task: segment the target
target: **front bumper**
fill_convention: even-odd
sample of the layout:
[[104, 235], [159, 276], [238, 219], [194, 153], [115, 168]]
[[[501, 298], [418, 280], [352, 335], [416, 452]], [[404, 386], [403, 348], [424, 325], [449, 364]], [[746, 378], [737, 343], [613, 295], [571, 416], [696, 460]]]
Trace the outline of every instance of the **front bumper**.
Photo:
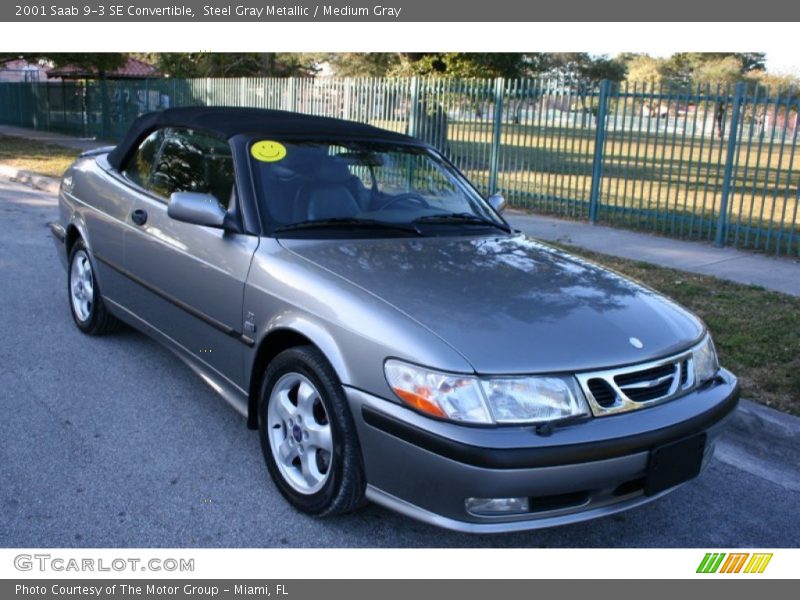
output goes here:
[[[403, 406], [352, 388], [345, 389], [359, 433], [368, 481], [367, 495], [371, 500], [416, 519], [458, 531], [488, 533], [542, 528], [600, 517], [650, 502], [675, 488], [646, 496], [643, 488], [652, 449], [701, 433], [707, 434], [702, 466], [710, 461], [714, 443], [725, 421], [738, 405], [739, 389], [736, 377], [723, 369], [715, 383], [667, 403], [618, 415], [597, 418], [556, 428], [543, 436], [533, 427], [469, 427], [427, 418]], [[526, 496], [532, 502], [530, 511], [519, 515], [479, 516], [466, 511], [466, 498], [501, 498]]]

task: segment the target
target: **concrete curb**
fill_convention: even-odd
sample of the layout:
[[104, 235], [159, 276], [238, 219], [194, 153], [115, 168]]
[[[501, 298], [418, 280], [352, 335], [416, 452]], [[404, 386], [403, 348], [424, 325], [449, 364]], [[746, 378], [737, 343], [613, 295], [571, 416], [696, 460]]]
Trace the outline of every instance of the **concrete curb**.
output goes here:
[[[796, 457], [795, 466], [800, 464], [800, 418], [759, 404], [748, 400], [741, 400], [738, 408], [735, 412], [730, 424], [731, 431], [739, 437], [752, 440], [765, 439], [767, 444], [779, 443], [796, 451]], [[769, 451], [769, 448], [761, 448], [762, 451]], [[754, 442], [749, 443], [752, 447]], [[800, 474], [800, 465], [798, 470]]]
[[755, 423], [762, 423], [766, 426], [770, 427], [779, 438], [796, 442], [800, 451], [800, 418], [748, 400], [742, 400], [736, 413], [738, 422], [750, 433], [759, 433], [753, 427]]
[[730, 465], [794, 491], [800, 491], [800, 422], [800, 418], [746, 400], [742, 400], [719, 441], [715, 455], [720, 460]]
[[59, 192], [60, 180], [2, 164], [0, 164], [0, 177], [12, 181], [23, 184], [36, 189], [55, 194]]

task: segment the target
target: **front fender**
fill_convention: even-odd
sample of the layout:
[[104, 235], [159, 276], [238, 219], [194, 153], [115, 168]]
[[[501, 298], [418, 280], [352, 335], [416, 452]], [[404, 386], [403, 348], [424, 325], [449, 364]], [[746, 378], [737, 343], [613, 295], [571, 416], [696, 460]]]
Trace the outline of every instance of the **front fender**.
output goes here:
[[[433, 367], [444, 371], [468, 373], [475, 371], [465, 358], [432, 332], [379, 298], [336, 275], [309, 262], [283, 247], [275, 239], [263, 238], [254, 256], [248, 277], [243, 306], [244, 332], [255, 330], [259, 343], [272, 332], [282, 329], [296, 332], [313, 342], [329, 360], [342, 383], [387, 398], [395, 398], [384, 377], [383, 364], [386, 359], [392, 357]], [[255, 350], [247, 367], [252, 368], [257, 355]]]
[[353, 378], [351, 371], [339, 345], [334, 337], [322, 323], [318, 322], [311, 316], [292, 309], [288, 309], [276, 315], [266, 323], [258, 345], [277, 332], [286, 331], [301, 335], [306, 338], [320, 350], [328, 360], [342, 383], [349, 384]]

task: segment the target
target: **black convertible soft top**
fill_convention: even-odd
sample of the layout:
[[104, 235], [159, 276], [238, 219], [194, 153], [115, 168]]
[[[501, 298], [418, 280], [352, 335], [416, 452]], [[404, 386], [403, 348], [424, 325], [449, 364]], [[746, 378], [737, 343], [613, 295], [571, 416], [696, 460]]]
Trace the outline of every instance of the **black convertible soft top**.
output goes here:
[[228, 139], [238, 134], [259, 134], [275, 136], [287, 135], [293, 136], [357, 138], [422, 144], [417, 140], [405, 135], [356, 122], [284, 111], [252, 108], [230, 107], [188, 107], [171, 109], [144, 114], [135, 120], [125, 137], [108, 155], [108, 161], [115, 169], [120, 169], [128, 157], [151, 132], [162, 127], [182, 127], [200, 129]]

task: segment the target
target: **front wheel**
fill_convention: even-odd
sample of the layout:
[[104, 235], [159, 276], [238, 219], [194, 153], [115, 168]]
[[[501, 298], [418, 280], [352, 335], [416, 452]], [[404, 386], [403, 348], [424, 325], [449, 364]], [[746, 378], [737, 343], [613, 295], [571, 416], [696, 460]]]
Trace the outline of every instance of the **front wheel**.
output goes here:
[[363, 503], [365, 483], [360, 447], [353, 422], [341, 384], [329, 363], [315, 347], [305, 346], [287, 350], [276, 357], [267, 368], [261, 389], [259, 419], [259, 430], [262, 449], [270, 475], [283, 496], [298, 510], [319, 517], [349, 512]]

